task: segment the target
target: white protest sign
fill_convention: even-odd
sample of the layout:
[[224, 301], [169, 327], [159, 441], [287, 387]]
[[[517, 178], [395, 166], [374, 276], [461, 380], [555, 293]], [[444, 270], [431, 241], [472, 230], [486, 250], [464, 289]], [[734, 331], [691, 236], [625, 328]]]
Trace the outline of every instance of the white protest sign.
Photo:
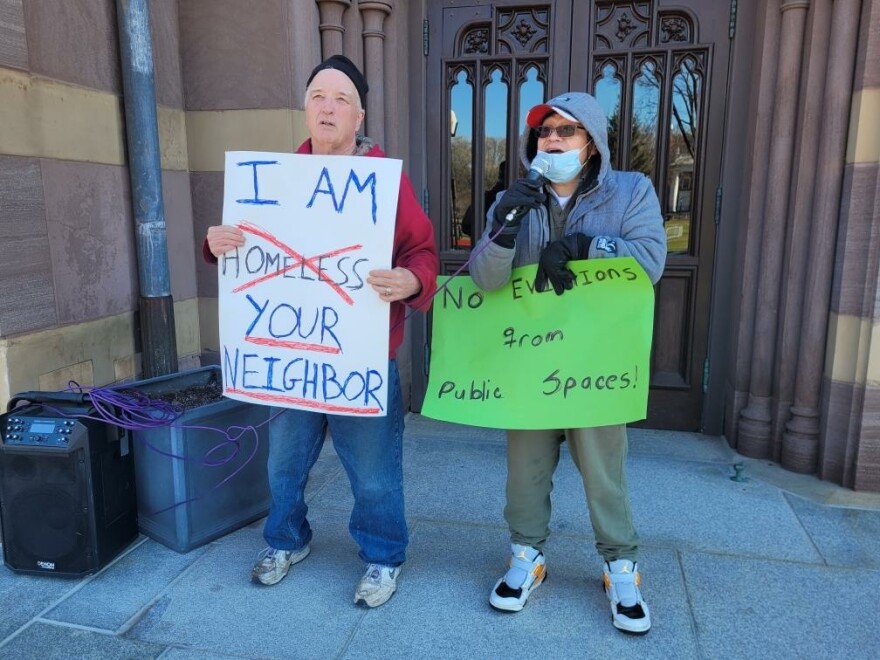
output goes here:
[[226, 152], [223, 224], [237, 226], [245, 233], [246, 245], [223, 254], [218, 261], [219, 291], [219, 323], [224, 394], [232, 399], [345, 415], [381, 416], [386, 414], [389, 325], [389, 307], [365, 281], [370, 270], [391, 268], [392, 248], [402, 161], [383, 158], [252, 152]]

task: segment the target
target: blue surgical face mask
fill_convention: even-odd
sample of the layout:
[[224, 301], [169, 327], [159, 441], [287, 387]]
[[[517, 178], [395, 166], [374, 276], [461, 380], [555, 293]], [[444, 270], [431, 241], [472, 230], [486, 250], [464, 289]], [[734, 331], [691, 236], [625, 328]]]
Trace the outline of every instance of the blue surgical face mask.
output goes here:
[[576, 177], [584, 166], [580, 160], [580, 152], [589, 145], [589, 143], [582, 148], [569, 150], [562, 153], [551, 153], [540, 151], [538, 153], [549, 165], [543, 175], [547, 180], [556, 183], [564, 183], [570, 181]]

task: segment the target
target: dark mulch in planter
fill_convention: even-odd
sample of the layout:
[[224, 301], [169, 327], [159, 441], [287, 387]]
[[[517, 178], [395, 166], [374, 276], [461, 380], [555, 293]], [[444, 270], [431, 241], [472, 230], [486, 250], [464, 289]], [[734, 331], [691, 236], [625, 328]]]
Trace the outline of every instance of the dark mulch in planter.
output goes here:
[[215, 382], [202, 385], [192, 385], [183, 390], [173, 392], [158, 394], [148, 394], [151, 398], [156, 399], [156, 398], [171, 402], [174, 405], [187, 410], [210, 404], [222, 400], [222, 387], [220, 383]]
[[171, 403], [174, 406], [183, 410], [189, 410], [223, 400], [221, 383], [217, 382], [210, 382], [206, 384], [191, 385], [183, 389], [172, 391], [164, 391], [160, 392], [129, 390], [122, 390], [121, 393], [136, 397], [141, 396], [146, 396], [153, 400], [159, 400]]

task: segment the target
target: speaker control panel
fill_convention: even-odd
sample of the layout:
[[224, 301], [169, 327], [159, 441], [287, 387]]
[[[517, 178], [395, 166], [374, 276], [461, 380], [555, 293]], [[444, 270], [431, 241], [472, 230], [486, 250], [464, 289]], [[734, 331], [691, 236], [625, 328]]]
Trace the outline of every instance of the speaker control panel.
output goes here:
[[10, 415], [6, 417], [3, 433], [4, 444], [9, 445], [41, 446], [52, 447], [68, 447], [73, 437], [81, 427], [75, 420], [63, 418], [19, 416]]

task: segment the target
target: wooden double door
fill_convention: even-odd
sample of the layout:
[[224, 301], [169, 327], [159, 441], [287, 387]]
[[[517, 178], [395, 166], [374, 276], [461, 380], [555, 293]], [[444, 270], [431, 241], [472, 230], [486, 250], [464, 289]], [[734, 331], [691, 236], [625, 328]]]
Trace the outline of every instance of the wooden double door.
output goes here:
[[[646, 427], [700, 430], [708, 367], [709, 315], [714, 254], [729, 43], [729, 3], [712, 0], [639, 1], [621, 0], [560, 0], [544, 2], [457, 0], [428, 0], [427, 108], [429, 213], [436, 227], [442, 273], [452, 274], [464, 264], [485, 223], [485, 210], [496, 192], [524, 174], [518, 156], [518, 142], [529, 108], [566, 90], [587, 91], [597, 98], [609, 116], [609, 138], [614, 168], [643, 171], [653, 180], [663, 211], [668, 243], [666, 270], [656, 289], [655, 329], [648, 417]], [[427, 374], [414, 373], [412, 403], [418, 411], [424, 396]], [[414, 364], [428, 364], [427, 355], [417, 356]]]

